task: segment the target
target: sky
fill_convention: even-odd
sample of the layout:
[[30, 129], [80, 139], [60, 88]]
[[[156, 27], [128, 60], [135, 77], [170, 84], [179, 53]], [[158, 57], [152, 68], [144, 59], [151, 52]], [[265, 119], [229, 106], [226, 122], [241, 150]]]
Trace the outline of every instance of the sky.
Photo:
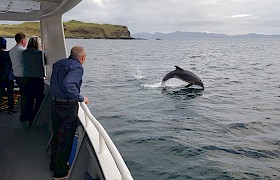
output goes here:
[[252, 33], [267, 34], [280, 34], [280, 0], [82, 0], [82, 2], [69, 12], [63, 16], [63, 21], [68, 21], [72, 19], [78, 20], [86, 22], [114, 24], [123, 25], [127, 26], [129, 30], [132, 34], [136, 33], [147, 32], [151, 33], [158, 32], [168, 33], [177, 31], [194, 32], [200, 32], [219, 33], [231, 35]]
[[68, 21], [73, 19], [85, 22], [122, 25], [127, 26], [131, 34], [146, 32], [152, 33], [159, 32], [168, 33], [177, 31], [192, 32], [199, 32], [218, 33], [230, 35], [253, 33], [272, 35], [270, 34], [276, 34], [280, 35], [280, 0], [83, 0], [75, 8], [63, 15], [63, 21]]

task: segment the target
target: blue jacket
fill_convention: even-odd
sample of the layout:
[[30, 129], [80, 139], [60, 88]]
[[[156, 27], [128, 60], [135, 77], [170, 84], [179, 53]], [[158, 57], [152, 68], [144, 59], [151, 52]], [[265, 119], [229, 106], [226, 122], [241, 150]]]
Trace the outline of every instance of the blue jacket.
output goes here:
[[84, 70], [80, 62], [72, 56], [69, 56], [68, 59], [64, 59], [60, 60], [53, 64], [53, 70], [50, 83], [50, 93], [52, 97], [68, 99], [74, 99], [81, 102], [84, 101], [84, 97], [80, 94], [80, 88], [82, 84], [82, 78]]

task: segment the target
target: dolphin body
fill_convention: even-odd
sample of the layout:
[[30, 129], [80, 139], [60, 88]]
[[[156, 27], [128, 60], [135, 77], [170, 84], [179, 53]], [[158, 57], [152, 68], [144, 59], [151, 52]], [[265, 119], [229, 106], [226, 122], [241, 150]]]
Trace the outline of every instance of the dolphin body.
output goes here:
[[193, 85], [197, 85], [202, 87], [204, 90], [204, 86], [203, 83], [199, 77], [193, 73], [189, 71], [183, 69], [177, 66], [175, 66], [176, 68], [176, 70], [172, 71], [165, 75], [165, 76], [162, 81], [162, 83], [163, 83], [172, 78], [177, 78], [189, 83], [186, 87], [189, 87]]

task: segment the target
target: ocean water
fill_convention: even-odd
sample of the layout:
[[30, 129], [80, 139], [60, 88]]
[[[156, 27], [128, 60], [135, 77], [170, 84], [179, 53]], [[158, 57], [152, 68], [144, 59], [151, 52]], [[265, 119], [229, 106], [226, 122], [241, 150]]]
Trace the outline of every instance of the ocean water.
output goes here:
[[[176, 180], [195, 179], [280, 179], [280, 58], [280, 40], [268, 39], [224, 39], [172, 41], [140, 40], [69, 40], [67, 42], [68, 49], [77, 44], [85, 46], [88, 53], [86, 63], [82, 93], [91, 99], [89, 106], [94, 115], [106, 129], [122, 155], [135, 180], [159, 180], [172, 179]], [[169, 80], [165, 86], [160, 85], [162, 78], [169, 72], [175, 69], [175, 64], [198, 75], [202, 80], [206, 89], [202, 91], [195, 88], [186, 89], [182, 81], [175, 79]]]
[[[90, 98], [89, 107], [93, 114], [105, 128], [122, 155], [135, 180], [159, 180], [172, 179], [176, 180], [195, 179], [201, 180], [206, 179], [280, 179], [280, 51], [280, 39], [231, 39], [183, 40], [179, 41], [171, 40], [98, 40], [66, 39], [68, 50], [74, 45], [84, 45], [87, 51], [87, 60], [84, 65], [85, 71], [83, 80], [82, 93]], [[195, 87], [187, 89], [184, 82], [176, 79], [169, 80], [165, 85], [161, 85], [162, 78], [169, 72], [175, 69], [174, 65], [193, 72], [202, 79], [205, 86], [205, 90], [200, 90]]]

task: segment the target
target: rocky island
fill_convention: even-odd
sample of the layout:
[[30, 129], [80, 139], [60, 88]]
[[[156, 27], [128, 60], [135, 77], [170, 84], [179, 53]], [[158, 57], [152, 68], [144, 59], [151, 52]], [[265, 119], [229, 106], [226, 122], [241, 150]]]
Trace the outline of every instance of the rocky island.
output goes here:
[[[68, 38], [91, 39], [134, 39], [130, 36], [130, 32], [126, 26], [118, 25], [105, 24], [87, 23], [79, 21], [73, 20], [66, 22], [63, 23], [64, 27], [65, 37]], [[0, 24], [0, 36], [2, 36], [8, 38], [13, 38], [16, 33], [19, 32], [23, 32], [28, 36], [34, 36], [32, 35], [40, 36], [40, 26], [39, 22], [25, 22], [21, 24]]]

